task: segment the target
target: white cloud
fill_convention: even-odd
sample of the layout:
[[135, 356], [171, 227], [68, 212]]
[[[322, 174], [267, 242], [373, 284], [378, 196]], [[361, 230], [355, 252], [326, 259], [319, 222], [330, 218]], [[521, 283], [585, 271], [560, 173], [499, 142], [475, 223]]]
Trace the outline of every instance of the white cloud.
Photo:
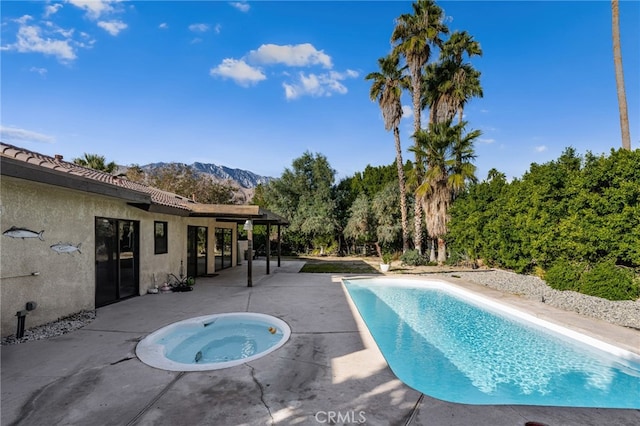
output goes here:
[[52, 143], [56, 141], [54, 137], [31, 131], [23, 129], [12, 127], [5, 127], [0, 125], [0, 138], [4, 141], [10, 143], [31, 142]]
[[216, 67], [210, 69], [210, 76], [219, 76], [223, 78], [230, 78], [243, 87], [247, 87], [266, 79], [265, 74], [258, 68], [253, 67], [249, 65], [243, 60], [228, 58], [221, 61], [223, 62]]
[[541, 153], [547, 151], [547, 146], [543, 145], [539, 145], [534, 148], [536, 152]]
[[495, 143], [495, 139], [489, 138], [478, 138], [478, 142], [484, 144], [491, 144]]
[[414, 117], [413, 116], [413, 109], [411, 106], [407, 105], [402, 105], [402, 119], [406, 119]]
[[209, 25], [201, 23], [196, 23], [198, 24], [192, 24], [188, 27], [190, 31], [195, 32], [206, 32], [210, 29]]
[[266, 65], [273, 64], [282, 64], [290, 66], [303, 66], [320, 65], [328, 69], [332, 68], [332, 61], [330, 57], [322, 51], [318, 51], [312, 44], [308, 43], [294, 45], [285, 45], [265, 44], [261, 46], [256, 50], [250, 51], [247, 56], [248, 61]]
[[304, 67], [319, 66], [328, 70], [323, 72], [298, 73], [293, 77], [286, 69], [277, 74], [288, 80], [282, 83], [287, 100], [293, 100], [303, 96], [322, 97], [331, 96], [335, 94], [345, 94], [349, 91], [342, 81], [347, 79], [359, 77], [359, 72], [349, 69], [341, 72], [330, 69], [333, 67], [331, 57], [322, 51], [317, 49], [310, 43], [290, 45], [263, 44], [258, 49], [249, 51], [245, 56], [240, 59], [227, 58], [219, 65], [210, 70], [211, 76], [219, 76], [232, 79], [238, 84], [246, 87], [268, 79], [260, 66], [281, 65], [292, 67]]
[[157, 27], [160, 29], [166, 29], [168, 28], [168, 24], [166, 23], [162, 23]]
[[21, 25], [25, 25], [30, 21], [34, 18], [33, 17], [29, 15], [23, 15], [23, 16], [14, 20], [14, 22], [15, 22]]
[[70, 61], [76, 59], [76, 54], [74, 49], [71, 44], [72, 40], [68, 39], [62, 40], [50, 38], [46, 36], [42, 37], [42, 31], [40, 27], [31, 25], [21, 25], [18, 31], [16, 43], [11, 44], [3, 47], [2, 50], [15, 50], [22, 53], [35, 52], [55, 56], [61, 61]]
[[68, 0], [69, 3], [86, 11], [87, 16], [91, 19], [96, 20], [102, 16], [103, 14], [107, 14], [116, 11], [111, 4], [119, 2], [116, 0]]
[[282, 83], [285, 90], [285, 96], [287, 100], [293, 100], [306, 95], [314, 97], [327, 97], [336, 94], [346, 94], [348, 89], [340, 82], [348, 78], [354, 78], [359, 74], [354, 71], [348, 70], [343, 73], [332, 71], [328, 73], [316, 74], [309, 74], [299, 73], [297, 82], [289, 83]]
[[45, 76], [47, 72], [47, 70], [46, 68], [32, 67], [30, 68], [30, 72], [34, 72], [40, 74], [41, 76]]
[[128, 27], [124, 22], [117, 20], [110, 21], [100, 21], [96, 24], [105, 30], [113, 36], [117, 36], [120, 32]]
[[57, 3], [55, 4], [46, 6], [45, 9], [44, 17], [46, 18], [52, 15], [57, 13], [63, 6], [63, 4], [61, 3]]
[[248, 12], [250, 9], [250, 5], [244, 2], [230, 2], [229, 4], [233, 7], [237, 9], [242, 12]]
[[218, 23], [218, 24], [215, 25], [214, 30], [216, 34], [220, 34], [222, 27], [222, 25]]

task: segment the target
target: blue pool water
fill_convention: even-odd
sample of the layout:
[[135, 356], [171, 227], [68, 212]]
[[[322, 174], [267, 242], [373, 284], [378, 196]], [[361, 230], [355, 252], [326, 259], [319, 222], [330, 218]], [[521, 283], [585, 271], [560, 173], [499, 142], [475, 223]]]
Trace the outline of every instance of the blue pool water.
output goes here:
[[210, 315], [192, 318], [168, 325], [150, 334], [136, 345], [136, 354], [141, 361], [153, 367], [173, 371], [205, 371], [236, 366], [254, 360], [275, 350], [285, 344], [290, 335], [290, 328], [283, 320], [264, 314], [239, 312]]
[[269, 331], [270, 325], [259, 320], [245, 318], [241, 320], [225, 317], [211, 320], [203, 326], [199, 324], [191, 324], [178, 327], [158, 340], [157, 343], [165, 346], [165, 354], [168, 359], [181, 363], [217, 363], [249, 358], [270, 348], [278, 343], [282, 338], [283, 334], [280, 329], [272, 333]]
[[419, 391], [433, 397], [453, 402], [472, 404], [507, 404], [615, 408], [640, 408], [640, 357], [621, 350], [623, 357], [617, 356], [569, 337], [493, 309], [480, 308], [479, 301], [463, 299], [459, 290], [451, 292], [444, 283], [423, 284], [407, 280], [364, 279], [360, 280], [344, 280], [345, 286], [390, 367], [399, 379]]

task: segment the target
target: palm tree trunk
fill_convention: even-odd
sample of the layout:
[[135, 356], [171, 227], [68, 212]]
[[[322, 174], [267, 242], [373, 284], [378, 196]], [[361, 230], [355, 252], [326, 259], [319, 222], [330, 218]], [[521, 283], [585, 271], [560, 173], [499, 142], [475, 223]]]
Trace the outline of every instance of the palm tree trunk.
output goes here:
[[436, 249], [435, 251], [436, 244], [436, 240], [434, 239], [430, 239], [430, 256], [429, 261], [432, 262], [436, 262], [437, 258], [436, 257]]
[[631, 150], [629, 123], [623, 71], [622, 60], [620, 36], [619, 15], [619, 0], [612, 0], [612, 28], [613, 48], [617, 93], [619, 108], [622, 142], [623, 149]]
[[398, 175], [398, 181], [400, 193], [401, 224], [402, 229], [403, 253], [405, 253], [409, 248], [409, 235], [406, 202], [406, 188], [401, 146], [399, 128], [396, 126], [394, 130], [396, 153], [396, 160]]
[[[412, 72], [412, 78], [414, 123], [414, 140], [416, 135], [421, 128], [421, 104], [420, 100], [421, 82], [421, 76], [419, 70], [416, 72]], [[414, 206], [414, 247], [421, 256], [422, 253], [422, 228], [423, 212], [421, 200], [416, 197]], [[423, 178], [420, 172], [420, 167], [418, 167], [416, 171], [416, 181], [419, 186]], [[420, 159], [416, 153], [416, 164], [419, 164]]]
[[440, 238], [437, 239], [438, 247], [438, 258], [437, 260], [439, 265], [441, 265], [445, 263], [447, 258], [446, 251], [446, 243], [444, 239]]

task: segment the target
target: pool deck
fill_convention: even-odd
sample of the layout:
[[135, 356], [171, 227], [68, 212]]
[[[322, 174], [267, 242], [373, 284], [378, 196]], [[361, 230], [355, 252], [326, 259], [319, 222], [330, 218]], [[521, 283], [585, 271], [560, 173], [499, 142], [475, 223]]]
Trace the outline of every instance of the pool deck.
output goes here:
[[[334, 424], [399, 425], [474, 425], [513, 426], [535, 421], [550, 425], [640, 425], [640, 410], [629, 410], [520, 406], [479, 406], [450, 403], [423, 395], [400, 382], [390, 370], [341, 285], [342, 275], [297, 273], [305, 262], [286, 260], [278, 268], [273, 261], [270, 275], [265, 275], [264, 260], [253, 263], [254, 287], [246, 288], [246, 265], [221, 272], [218, 276], [199, 279], [193, 292], [145, 295], [97, 309], [97, 318], [84, 328], [54, 338], [1, 347], [1, 425], [43, 425], [311, 425]], [[291, 339], [281, 348], [262, 358], [233, 368], [203, 372], [172, 372], [155, 369], [140, 362], [135, 355], [136, 343], [150, 333], [170, 323], [192, 317], [217, 313], [249, 311], [278, 316], [291, 326]], [[640, 354], [640, 332], [567, 312], [474, 284], [448, 278], [450, 282], [486, 296]]]

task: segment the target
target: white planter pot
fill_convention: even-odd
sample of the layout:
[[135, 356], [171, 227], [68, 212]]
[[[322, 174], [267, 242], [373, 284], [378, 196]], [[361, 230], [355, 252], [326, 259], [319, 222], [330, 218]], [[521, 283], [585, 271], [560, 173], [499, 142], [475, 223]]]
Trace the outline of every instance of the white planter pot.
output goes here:
[[388, 272], [390, 268], [390, 264], [382, 264], [381, 262], [380, 267], [381, 272]]

